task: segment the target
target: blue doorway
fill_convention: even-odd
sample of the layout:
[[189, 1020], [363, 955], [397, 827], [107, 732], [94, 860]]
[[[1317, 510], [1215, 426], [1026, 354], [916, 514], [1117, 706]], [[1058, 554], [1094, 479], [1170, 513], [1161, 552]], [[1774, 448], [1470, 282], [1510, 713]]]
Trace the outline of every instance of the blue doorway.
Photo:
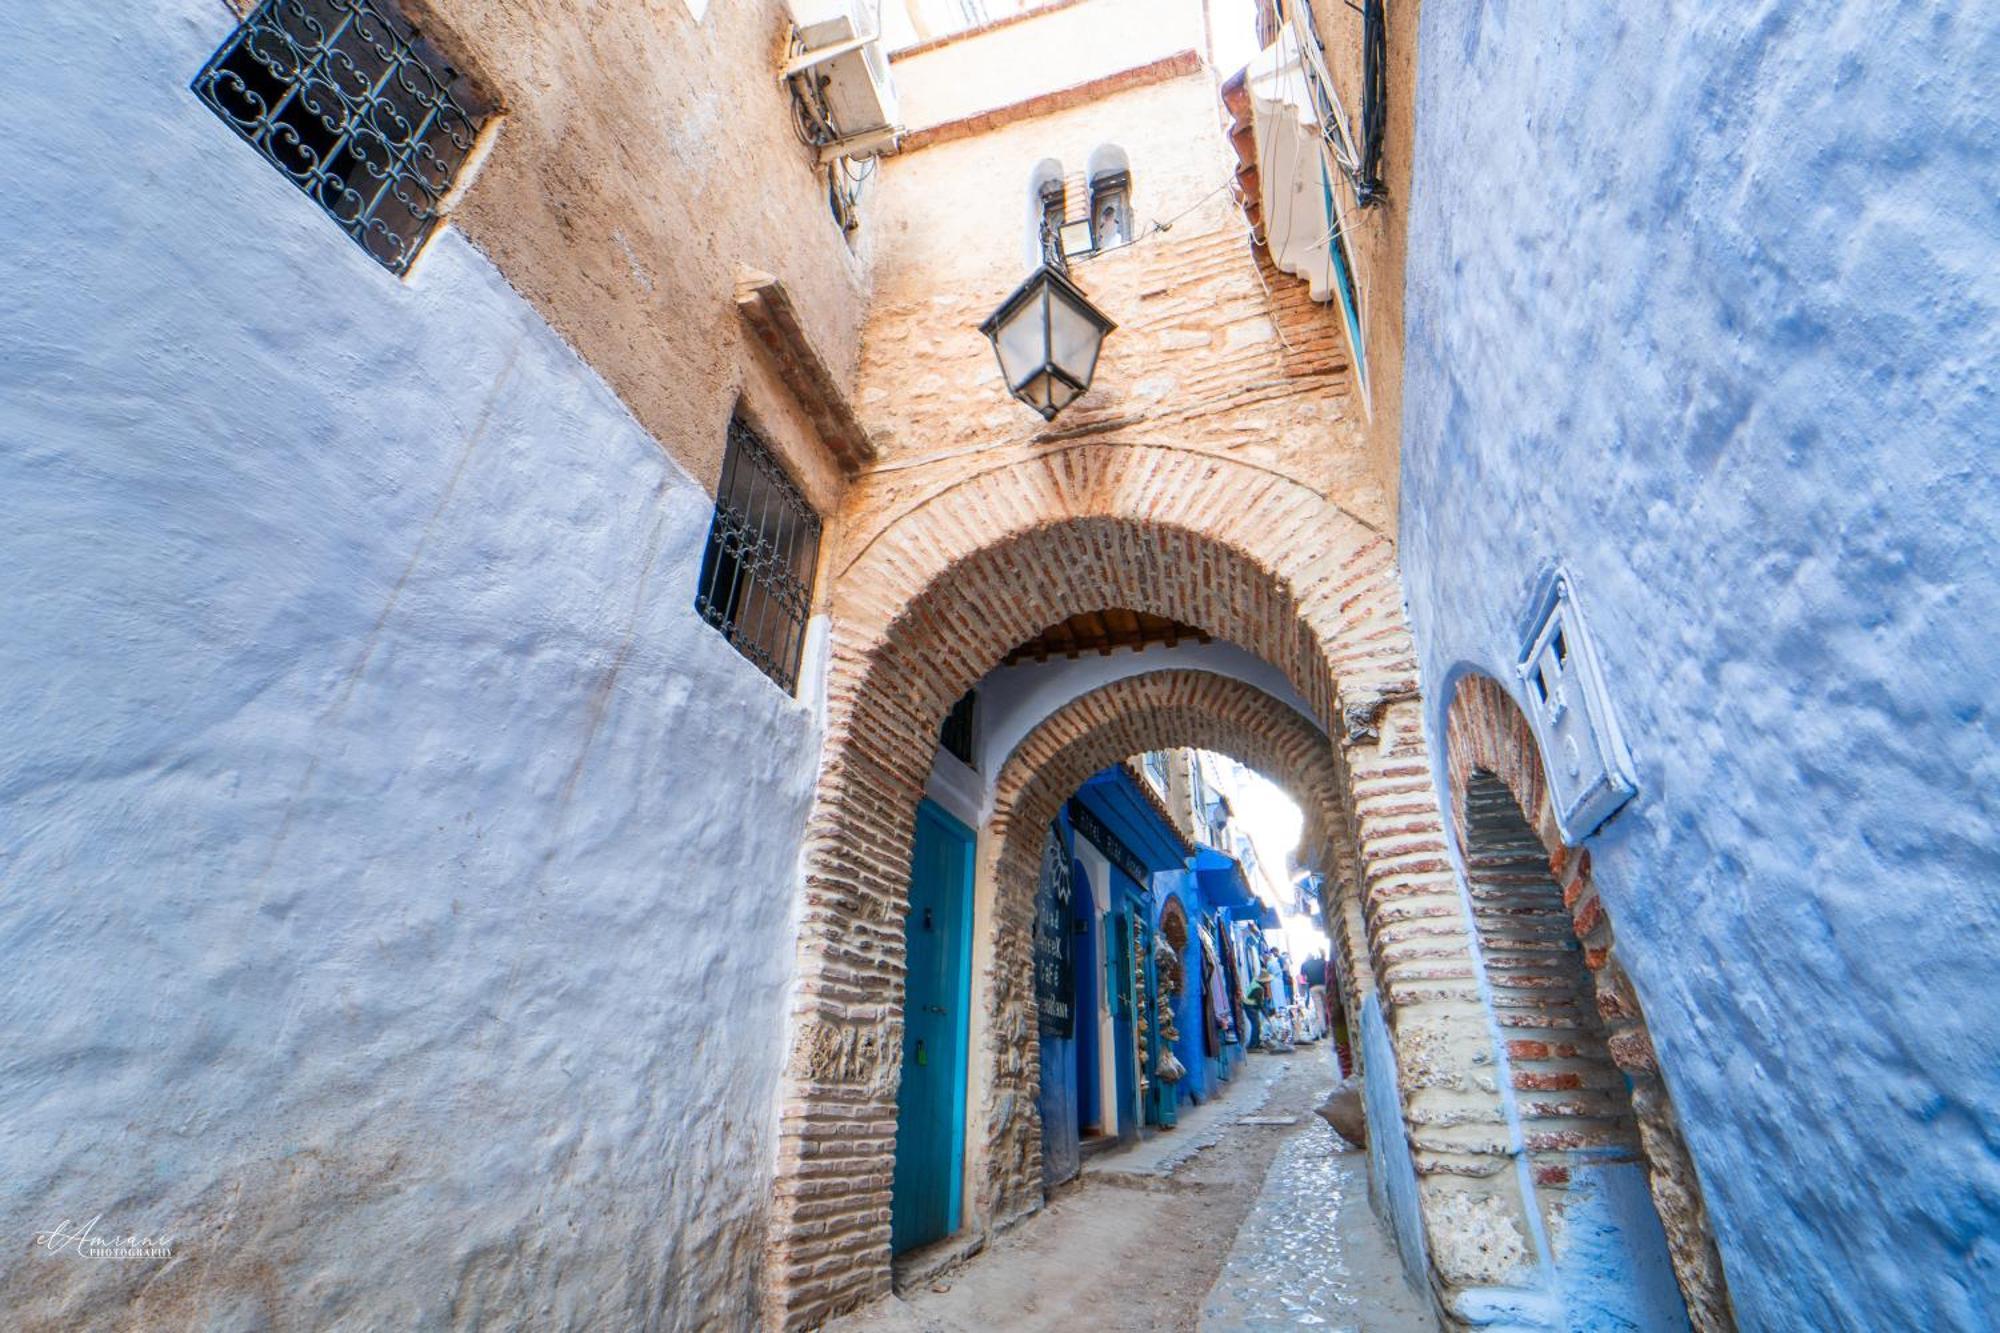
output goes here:
[[1075, 937], [1075, 1021], [1074, 1052], [1077, 1092], [1076, 1102], [1079, 1136], [1085, 1138], [1104, 1131], [1100, 1077], [1098, 1013], [1096, 904], [1085, 869], [1079, 861], [1073, 865], [1073, 882], [1077, 886], [1073, 902], [1072, 930]]
[[899, 1252], [946, 1237], [958, 1230], [963, 1160], [974, 833], [927, 799], [918, 808], [905, 931], [907, 973], [892, 1208], [892, 1251]]

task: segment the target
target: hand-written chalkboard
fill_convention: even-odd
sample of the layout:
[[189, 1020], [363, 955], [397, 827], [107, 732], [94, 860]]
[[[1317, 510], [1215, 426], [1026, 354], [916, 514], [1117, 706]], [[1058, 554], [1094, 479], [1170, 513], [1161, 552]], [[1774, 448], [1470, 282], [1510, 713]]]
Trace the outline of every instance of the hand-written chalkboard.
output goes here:
[[1057, 826], [1051, 825], [1045, 842], [1036, 900], [1035, 961], [1035, 990], [1039, 1014], [1038, 1029], [1041, 1036], [1067, 1038], [1074, 1034], [1074, 940], [1070, 927], [1074, 886], [1069, 859]]

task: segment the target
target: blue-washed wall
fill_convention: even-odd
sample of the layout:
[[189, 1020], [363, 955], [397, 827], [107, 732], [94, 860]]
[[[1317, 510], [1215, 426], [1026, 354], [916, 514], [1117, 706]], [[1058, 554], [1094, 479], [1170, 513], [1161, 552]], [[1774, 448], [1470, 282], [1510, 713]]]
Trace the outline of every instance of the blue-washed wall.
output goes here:
[[[0, 507], [0, 1234], [10, 1239], [0, 1287], [10, 1326], [311, 1327], [744, 1325], [750, 1320], [791, 947], [795, 857], [817, 751], [813, 719], [697, 620], [690, 605], [711, 503], [473, 248], [447, 232], [406, 285], [379, 268], [188, 92], [187, 83], [234, 21], [215, 0], [137, 6], [10, 6], [0, 16]], [[97, 1233], [170, 1238], [174, 1259], [96, 1259], [28, 1243], [36, 1233], [99, 1216]]]
[[2000, 7], [1974, 4], [1529, 5], [1487, 0], [1425, 6], [1410, 222], [1401, 556], [1437, 742], [1455, 673], [1474, 668], [1507, 679], [1535, 573], [1557, 558], [1573, 572], [1637, 769], [1640, 796], [1590, 841], [1593, 872], [1644, 1005], [1707, 1197], [1740, 1321], [1750, 1328], [1986, 1328], [2000, 1300], [2000, 762], [1994, 717], [2000, 682], [2000, 405], [1993, 386], [2000, 346]]

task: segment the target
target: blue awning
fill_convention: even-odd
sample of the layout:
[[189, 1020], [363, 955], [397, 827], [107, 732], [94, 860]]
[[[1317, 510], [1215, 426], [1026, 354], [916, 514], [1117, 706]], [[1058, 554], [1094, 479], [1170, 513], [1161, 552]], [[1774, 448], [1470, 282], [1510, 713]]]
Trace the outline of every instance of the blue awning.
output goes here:
[[1215, 849], [1203, 846], [1198, 849], [1192, 863], [1195, 878], [1202, 895], [1211, 907], [1240, 909], [1253, 905], [1256, 901], [1239, 862], [1235, 858]]
[[1086, 780], [1075, 797], [1148, 872], [1185, 869], [1190, 847], [1162, 813], [1148, 793], [1123, 765], [1115, 765]]

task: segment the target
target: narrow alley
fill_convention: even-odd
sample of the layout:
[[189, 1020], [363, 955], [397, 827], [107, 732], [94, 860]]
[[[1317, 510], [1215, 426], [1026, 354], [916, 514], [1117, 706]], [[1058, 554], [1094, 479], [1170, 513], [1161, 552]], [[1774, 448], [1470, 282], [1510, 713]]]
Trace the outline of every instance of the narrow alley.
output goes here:
[[1333, 1333], [1433, 1333], [1437, 1323], [1405, 1277], [1391, 1240], [1367, 1205], [1365, 1157], [1313, 1113], [1333, 1086], [1331, 1056], [1322, 1044], [1255, 1058], [1238, 1082], [1167, 1134], [1092, 1159], [1077, 1182], [1053, 1194], [1046, 1209], [974, 1256], [933, 1272], [921, 1266], [899, 1277], [900, 1293], [865, 1314], [835, 1320], [828, 1333], [973, 1333], [979, 1329], [1070, 1330], [1082, 1320], [1094, 1329], [1148, 1333], [1200, 1329], [1215, 1333], [1311, 1328]]

